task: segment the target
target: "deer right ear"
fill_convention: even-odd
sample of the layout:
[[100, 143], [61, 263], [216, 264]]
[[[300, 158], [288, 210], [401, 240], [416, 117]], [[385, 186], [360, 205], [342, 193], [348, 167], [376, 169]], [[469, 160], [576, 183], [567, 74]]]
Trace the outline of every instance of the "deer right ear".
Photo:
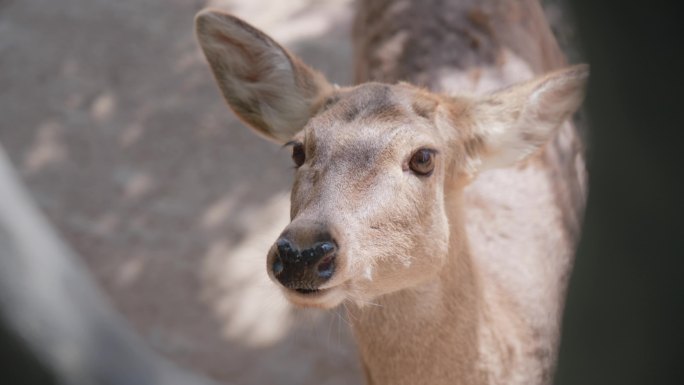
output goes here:
[[585, 65], [577, 65], [546, 74], [526, 82], [519, 83], [476, 100], [470, 108], [470, 114], [476, 123], [469, 139], [470, 156], [473, 167], [480, 171], [492, 168], [507, 167], [525, 159], [536, 152], [553, 137], [558, 127], [575, 113], [583, 101], [585, 85], [589, 74], [589, 68]]
[[281, 143], [286, 142], [303, 127], [333, 88], [321, 74], [307, 66], [265, 34], [236, 17], [217, 10], [206, 9], [198, 13], [195, 20], [197, 38], [227, 103], [240, 118], [262, 135]]

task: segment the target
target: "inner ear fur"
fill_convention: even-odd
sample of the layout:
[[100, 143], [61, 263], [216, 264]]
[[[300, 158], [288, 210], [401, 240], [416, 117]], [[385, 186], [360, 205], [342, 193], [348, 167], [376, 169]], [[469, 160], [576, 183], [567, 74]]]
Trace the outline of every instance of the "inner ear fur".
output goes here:
[[195, 25], [197, 38], [226, 102], [241, 119], [259, 133], [280, 143], [286, 142], [303, 127], [333, 88], [324, 76], [306, 65], [302, 61], [282, 47], [263, 32], [234, 16], [218, 10], [207, 9], [198, 13], [195, 19]]
[[585, 86], [589, 72], [588, 65], [577, 65], [540, 76], [529, 81], [517, 84], [485, 96], [474, 101], [469, 112], [473, 126], [469, 140], [478, 151], [472, 151], [471, 160], [478, 170], [510, 166], [525, 159], [537, 151], [552, 138], [558, 127], [575, 113], [583, 101]]

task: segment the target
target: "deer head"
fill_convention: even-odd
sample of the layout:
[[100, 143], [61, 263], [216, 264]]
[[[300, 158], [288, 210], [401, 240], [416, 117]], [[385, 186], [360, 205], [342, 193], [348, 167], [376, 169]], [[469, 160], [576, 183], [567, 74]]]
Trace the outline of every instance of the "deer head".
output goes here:
[[449, 208], [467, 184], [483, 170], [513, 165], [535, 153], [554, 135], [555, 131], [580, 105], [588, 70], [586, 66], [571, 67], [483, 96], [455, 96], [438, 94], [406, 84], [367, 83], [351, 87], [336, 87], [262, 32], [233, 16], [214, 10], [204, 10], [196, 18], [197, 37], [228, 105], [250, 127], [267, 138], [292, 147], [292, 158], [296, 168], [291, 197], [291, 222], [269, 250], [266, 267], [271, 278], [280, 284], [287, 298], [296, 305], [331, 308], [346, 300], [362, 303], [384, 294], [415, 286], [440, 274], [453, 250], [451, 245], [465, 242], [462, 231], [455, 231], [454, 226], [462, 226]]

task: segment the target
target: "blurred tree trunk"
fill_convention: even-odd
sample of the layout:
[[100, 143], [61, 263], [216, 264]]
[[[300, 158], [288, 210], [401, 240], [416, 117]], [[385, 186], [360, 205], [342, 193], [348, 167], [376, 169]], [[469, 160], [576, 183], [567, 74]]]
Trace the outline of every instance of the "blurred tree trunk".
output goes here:
[[209, 385], [214, 384], [178, 368], [156, 354], [136, 336], [109, 304], [94, 283], [87, 270], [55, 233], [30, 200], [28, 193], [14, 174], [1, 146], [0, 149], [0, 360], [3, 364], [3, 384], [128, 385]]

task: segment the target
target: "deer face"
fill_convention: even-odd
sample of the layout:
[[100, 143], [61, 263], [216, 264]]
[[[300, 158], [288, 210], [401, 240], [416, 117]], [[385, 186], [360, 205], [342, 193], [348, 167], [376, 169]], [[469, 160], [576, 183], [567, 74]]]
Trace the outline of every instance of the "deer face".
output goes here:
[[380, 295], [415, 286], [436, 276], [444, 267], [454, 233], [447, 218], [447, 204], [465, 183], [483, 169], [513, 164], [539, 149], [567, 117], [579, 107], [587, 71], [585, 67], [576, 67], [548, 75], [481, 98], [452, 97], [434, 94], [405, 84], [395, 85], [368, 83], [349, 88], [336, 88], [263, 33], [230, 15], [211, 10], [201, 12], [196, 19], [198, 38], [228, 105], [253, 129], [272, 140], [291, 145], [296, 169], [291, 198], [291, 221], [267, 253], [267, 271], [292, 303], [303, 306], [333, 307], [348, 299], [363, 304]]
[[[412, 102], [418, 91], [406, 86], [391, 86], [380, 84], [366, 84], [354, 88], [337, 91], [330, 95], [328, 102], [292, 140], [293, 160], [297, 167], [291, 198], [291, 222], [269, 253], [267, 267], [272, 278], [282, 284], [289, 299], [301, 305], [334, 306], [344, 299], [366, 302], [379, 295], [417, 284], [436, 274], [442, 266], [448, 250], [449, 229], [444, 208], [445, 148], [444, 139], [428, 113], [422, 109], [418, 115]], [[424, 105], [437, 106], [434, 101], [426, 98]]]

